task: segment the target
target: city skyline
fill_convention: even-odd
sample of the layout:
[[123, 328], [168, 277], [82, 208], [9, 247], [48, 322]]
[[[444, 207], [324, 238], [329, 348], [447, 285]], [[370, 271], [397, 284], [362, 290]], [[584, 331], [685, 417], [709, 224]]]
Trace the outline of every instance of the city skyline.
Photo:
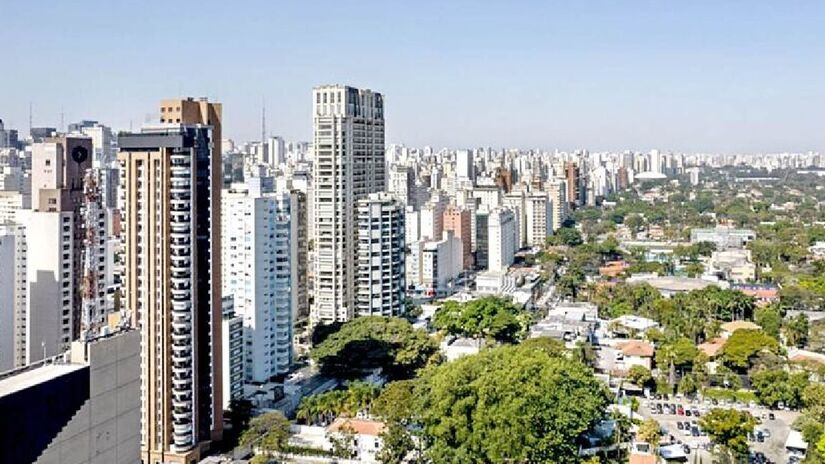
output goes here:
[[[825, 91], [818, 83], [825, 40], [815, 33], [825, 14], [825, 5], [802, 1], [787, 7], [766, 2], [696, 3], [671, 7], [643, 1], [634, 8], [603, 2], [571, 5], [525, 2], [518, 8], [489, 4], [479, 8], [467, 3], [399, 5], [364, 2], [361, 8], [333, 4], [287, 5], [250, 4], [248, 8], [236, 9], [207, 2], [198, 10], [179, 5], [138, 9], [124, 5], [104, 5], [98, 2], [44, 7], [16, 2], [4, 7], [14, 21], [0, 33], [14, 70], [0, 76], [0, 106], [6, 126], [27, 130], [31, 102], [34, 126], [57, 126], [81, 119], [96, 119], [122, 130], [136, 130], [158, 116], [150, 102], [167, 95], [202, 95], [224, 102], [231, 110], [226, 117], [225, 135], [239, 141], [260, 139], [262, 102], [267, 102], [267, 133], [291, 140], [311, 140], [311, 87], [336, 82], [389, 94], [387, 142], [415, 146], [477, 146], [609, 150], [657, 148], [685, 152], [771, 152], [823, 150], [825, 140], [816, 111], [825, 104]], [[180, 24], [173, 43], [182, 50], [211, 48], [215, 60], [176, 68], [179, 53], [162, 54], [171, 45], [158, 14], [191, 18]], [[343, 48], [381, 59], [353, 59]], [[218, 33], [210, 36], [194, 32], [205, 24]]]

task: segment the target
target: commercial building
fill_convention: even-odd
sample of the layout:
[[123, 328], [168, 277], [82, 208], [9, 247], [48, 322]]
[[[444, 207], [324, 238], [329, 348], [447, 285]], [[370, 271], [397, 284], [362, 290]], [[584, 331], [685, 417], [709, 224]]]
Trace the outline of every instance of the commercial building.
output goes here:
[[222, 434], [221, 307], [220, 206], [221, 166], [220, 158], [221, 104], [191, 99], [161, 101], [161, 126], [145, 129], [140, 133], [124, 133], [119, 136], [124, 234], [127, 276], [124, 286], [124, 307], [130, 309], [133, 323], [141, 332], [142, 443], [141, 458], [145, 463], [191, 464], [212, 439], [219, 439]]
[[299, 192], [263, 192], [244, 185], [222, 190], [222, 267], [223, 295], [234, 297], [234, 312], [243, 318], [245, 347], [244, 360], [245, 381], [250, 382], [266, 383], [273, 377], [284, 374], [290, 369], [293, 359], [293, 327], [300, 309], [299, 296], [307, 292], [300, 289], [304, 281], [299, 281], [299, 260], [303, 251], [298, 245], [306, 239], [301, 237]]
[[527, 228], [526, 229], [528, 246], [544, 246], [547, 238], [552, 232], [552, 204], [546, 192], [533, 192], [525, 199]]
[[473, 182], [475, 179], [474, 157], [472, 150], [461, 149], [456, 151], [456, 176], [458, 180]]
[[26, 343], [26, 309], [27, 285], [25, 228], [21, 225], [8, 223], [4, 224], [0, 223], [0, 314], [0, 372], [25, 365]]
[[551, 203], [552, 211], [552, 230], [554, 231], [560, 229], [568, 216], [568, 204], [566, 195], [567, 191], [564, 179], [552, 179], [545, 184], [545, 186]]
[[516, 244], [518, 249], [528, 246], [527, 235], [526, 201], [525, 197], [525, 193], [521, 191], [511, 192], [504, 196], [502, 205], [507, 207], [513, 211], [516, 224], [517, 238]]
[[516, 231], [515, 216], [511, 210], [504, 208], [497, 208], [489, 213], [488, 220], [489, 259], [488, 264], [488, 270], [501, 272], [506, 270], [513, 263], [516, 249]]
[[420, 260], [421, 286], [434, 296], [445, 296], [451, 294], [454, 290], [456, 282], [462, 270], [463, 262], [463, 242], [451, 232], [445, 231], [441, 240], [428, 242], [422, 247]]
[[571, 209], [584, 204], [581, 181], [581, 171], [578, 165], [574, 162], [567, 162], [564, 167], [567, 191], [566, 192], [566, 198]]
[[404, 313], [406, 284], [405, 271], [405, 233], [404, 204], [389, 194], [376, 193], [358, 201], [358, 226], [357, 299], [357, 313], [361, 316], [371, 315], [398, 316]]
[[76, 341], [72, 343], [70, 352], [0, 375], [0, 433], [6, 446], [0, 447], [0, 463], [70, 464], [140, 464], [141, 389], [140, 384], [140, 334], [135, 330], [125, 330], [86, 342]]
[[471, 217], [472, 215], [470, 210], [453, 206], [449, 206], [444, 210], [443, 217], [443, 231], [452, 231], [456, 236], [462, 240], [463, 250], [463, 269], [467, 270], [471, 269], [473, 265]]
[[82, 210], [85, 202], [84, 182], [91, 163], [92, 140], [84, 137], [60, 136], [32, 145], [32, 210], [25, 219], [27, 243], [38, 245], [27, 248], [26, 345], [26, 359], [29, 363], [67, 351], [71, 342], [80, 336], [83, 311], [83, 291], [84, 287], [82, 266], [85, 232]]
[[406, 206], [417, 207], [415, 195], [415, 173], [410, 167], [399, 165], [391, 165], [389, 172], [389, 177], [387, 189], [390, 192]]
[[717, 250], [722, 250], [732, 248], [743, 248], [747, 243], [756, 238], [756, 234], [753, 230], [747, 229], [738, 229], [722, 227], [705, 229], [692, 229], [690, 239], [691, 243], [710, 242], [715, 244]]
[[232, 399], [241, 399], [243, 395], [244, 377], [244, 351], [243, 318], [234, 313], [234, 297], [224, 295], [222, 299], [222, 370], [223, 374], [222, 401], [224, 409], [230, 408]]
[[338, 85], [316, 87], [313, 92], [314, 195], [315, 263], [314, 305], [311, 316], [312, 321], [324, 323], [349, 321], [355, 315], [355, 260], [357, 245], [356, 202], [369, 194], [384, 191], [385, 175], [384, 115], [384, 101], [381, 93]]
[[490, 211], [485, 207], [477, 210], [475, 216], [476, 220], [475, 237], [476, 248], [475, 255], [475, 265], [477, 269], [487, 269], [489, 265], [489, 217]]

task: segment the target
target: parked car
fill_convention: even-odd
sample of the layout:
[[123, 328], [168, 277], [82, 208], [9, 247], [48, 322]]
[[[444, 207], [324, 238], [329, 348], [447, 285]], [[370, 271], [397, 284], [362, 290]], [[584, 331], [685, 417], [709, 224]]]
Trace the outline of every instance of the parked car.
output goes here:
[[677, 422], [677, 426], [678, 430], [684, 430], [684, 424], [681, 422]]
[[775, 420], [776, 418], [775, 414], [773, 412], [769, 412], [768, 417], [769, 420]]

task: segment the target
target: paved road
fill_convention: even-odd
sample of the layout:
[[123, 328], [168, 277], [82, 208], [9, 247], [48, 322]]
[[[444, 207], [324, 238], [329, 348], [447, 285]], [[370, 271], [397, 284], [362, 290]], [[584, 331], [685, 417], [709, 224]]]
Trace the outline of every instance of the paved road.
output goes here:
[[701, 446], [709, 442], [708, 436], [692, 437], [689, 432], [678, 430], [677, 422], [698, 422], [699, 418], [692, 416], [665, 414], [652, 414], [650, 408], [652, 404], [654, 408], [656, 403], [664, 403], [680, 405], [691, 410], [698, 408], [702, 415], [714, 407], [733, 408], [747, 410], [755, 417], [761, 419], [761, 424], [757, 425], [757, 430], [767, 430], [770, 434], [763, 443], [751, 442], [751, 450], [763, 452], [771, 461], [781, 464], [786, 464], [788, 457], [784, 445], [790, 430], [790, 426], [799, 414], [791, 411], [774, 411], [775, 420], [768, 420], [768, 409], [761, 407], [749, 407], [745, 405], [722, 405], [714, 406], [708, 403], [692, 403], [687, 400], [652, 400], [643, 401], [639, 409], [639, 414], [645, 418], [651, 417], [657, 420], [666, 431], [665, 440], [671, 435], [678, 441], [688, 444], [692, 449], [689, 462], [693, 460], [694, 453], [699, 453], [704, 462], [712, 462], [710, 452], [703, 450]]

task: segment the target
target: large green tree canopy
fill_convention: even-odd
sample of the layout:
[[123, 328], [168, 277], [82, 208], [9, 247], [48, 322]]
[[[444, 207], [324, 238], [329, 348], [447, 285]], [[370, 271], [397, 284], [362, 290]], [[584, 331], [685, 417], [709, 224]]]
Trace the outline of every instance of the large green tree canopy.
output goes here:
[[507, 299], [495, 296], [489, 296], [462, 303], [447, 301], [437, 310], [433, 319], [433, 326], [450, 334], [466, 336], [476, 338], [490, 338], [503, 342], [512, 343], [522, 339], [529, 326], [530, 316], [521, 307], [517, 306]]
[[363, 374], [365, 370], [379, 368], [391, 379], [411, 378], [417, 370], [438, 359], [438, 347], [425, 331], [414, 329], [410, 323], [403, 319], [378, 316], [367, 316], [357, 318], [342, 325], [339, 331], [332, 334], [312, 349], [311, 356], [317, 362], [323, 373], [346, 378], [353, 378]]
[[610, 393], [583, 364], [535, 347], [506, 346], [493, 349], [427, 370], [417, 389], [418, 409], [417, 420], [422, 427], [422, 437], [427, 444], [427, 452], [432, 462], [447, 463], [534, 462], [571, 463], [578, 462], [577, 438], [603, 417]]
[[759, 330], [740, 329], [735, 331], [726, 341], [721, 353], [721, 358], [725, 364], [734, 369], [744, 370], [750, 367], [751, 360], [758, 354], [764, 350], [773, 353], [777, 353], [780, 348], [776, 339]]

